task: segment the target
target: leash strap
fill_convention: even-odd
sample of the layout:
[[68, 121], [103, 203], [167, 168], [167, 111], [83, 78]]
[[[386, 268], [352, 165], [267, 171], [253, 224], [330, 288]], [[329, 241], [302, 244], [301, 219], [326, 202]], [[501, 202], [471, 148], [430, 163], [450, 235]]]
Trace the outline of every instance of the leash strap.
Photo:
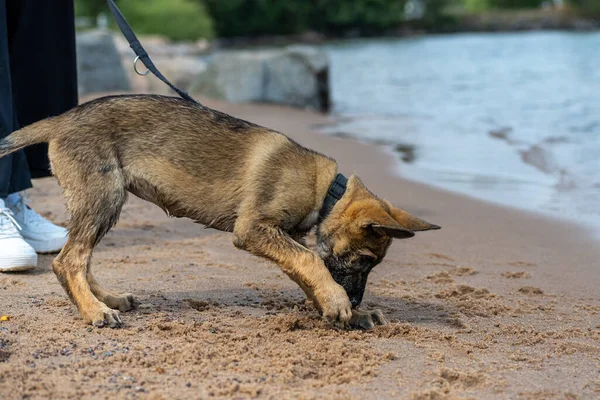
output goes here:
[[[181, 97], [186, 100], [199, 104], [199, 102], [191, 97], [188, 93], [178, 88], [169, 81], [164, 76], [156, 67], [143, 47], [125, 18], [116, 5], [113, 0], [107, 0], [108, 6], [125, 38], [129, 41], [130, 46], [137, 56], [134, 66], [138, 59], [141, 60], [148, 70], [153, 73], [156, 77], [166, 84], [172, 89]], [[139, 74], [136, 68], [136, 72]]]

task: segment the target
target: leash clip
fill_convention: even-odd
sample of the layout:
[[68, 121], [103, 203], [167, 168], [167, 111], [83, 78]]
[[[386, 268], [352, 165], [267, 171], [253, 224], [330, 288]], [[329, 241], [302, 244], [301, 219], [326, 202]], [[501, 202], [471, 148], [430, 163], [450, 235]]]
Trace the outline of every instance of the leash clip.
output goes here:
[[133, 65], [134, 70], [138, 75], [142, 76], [146, 76], [150, 72], [148, 68], [145, 72], [141, 73], [137, 68], [137, 63], [140, 58], [139, 54], [134, 60]]

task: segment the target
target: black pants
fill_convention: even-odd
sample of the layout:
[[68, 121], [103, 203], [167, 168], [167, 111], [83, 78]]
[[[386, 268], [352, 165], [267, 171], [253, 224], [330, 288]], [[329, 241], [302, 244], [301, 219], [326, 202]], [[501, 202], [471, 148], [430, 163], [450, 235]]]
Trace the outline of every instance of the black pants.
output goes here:
[[[73, 0], [0, 0], [0, 138], [4, 137], [20, 127], [28, 125], [46, 117], [58, 115], [77, 105], [77, 78]], [[0, 159], [0, 198], [31, 187], [31, 178], [41, 177], [50, 175], [46, 144], [33, 146]]]

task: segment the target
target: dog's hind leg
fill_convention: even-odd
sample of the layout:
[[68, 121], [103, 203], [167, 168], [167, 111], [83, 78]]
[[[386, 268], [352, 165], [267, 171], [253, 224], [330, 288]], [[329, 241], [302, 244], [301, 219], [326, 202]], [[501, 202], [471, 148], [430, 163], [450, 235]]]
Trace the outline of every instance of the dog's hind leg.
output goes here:
[[103, 303], [98, 300], [93, 294], [86, 278], [86, 273], [91, 257], [93, 246], [88, 242], [83, 241], [77, 236], [71, 236], [61, 252], [52, 263], [52, 267], [58, 279], [69, 296], [77, 306], [85, 322], [93, 324], [100, 327], [107, 325], [111, 327], [120, 327], [122, 324], [118, 311], [113, 310]]
[[111, 309], [110, 306], [125, 310], [136, 304], [131, 295], [117, 296], [102, 288], [93, 277], [89, 269], [93, 249], [102, 238], [114, 225], [126, 200], [125, 184], [122, 171], [116, 166], [101, 165], [97, 171], [92, 170], [86, 165], [79, 165], [72, 159], [61, 158], [54, 156], [53, 167], [67, 198], [67, 207], [71, 215], [69, 226], [69, 238], [66, 245], [53, 262], [53, 269], [59, 280], [79, 310], [84, 320], [97, 326], [119, 327], [122, 323], [118, 311]]
[[112, 309], [116, 309], [122, 312], [129, 311], [138, 307], [140, 303], [137, 300], [132, 294], [128, 293], [122, 294], [118, 294], [107, 289], [106, 289], [100, 285], [92, 274], [90, 265], [87, 270], [87, 280], [91, 290], [98, 300], [102, 302]]

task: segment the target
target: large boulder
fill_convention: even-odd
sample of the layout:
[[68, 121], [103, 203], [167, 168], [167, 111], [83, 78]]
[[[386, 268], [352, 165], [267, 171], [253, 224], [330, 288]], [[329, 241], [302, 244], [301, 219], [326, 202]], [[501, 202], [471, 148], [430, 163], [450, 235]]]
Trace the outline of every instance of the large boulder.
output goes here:
[[122, 64], [121, 57], [116, 47], [111, 33], [103, 30], [96, 30], [94, 31], [84, 32], [77, 35], [77, 52], [78, 74], [79, 94], [84, 95], [90, 93], [124, 91], [130, 90], [130, 85], [126, 74]]
[[[168, 80], [181, 89], [187, 91], [198, 75], [206, 69], [206, 63], [199, 57], [200, 53], [207, 50], [208, 42], [200, 40], [195, 43], [171, 43], [165, 38], [158, 36], [143, 36], [140, 40], [156, 67]], [[155, 93], [177, 95], [170, 88], [151, 73], [142, 77], [133, 70], [133, 62], [135, 55], [128, 42], [120, 33], [116, 33], [114, 39], [116, 47], [121, 56], [122, 62], [133, 91], [144, 93]], [[138, 65], [139, 71], [145, 71], [146, 69], [141, 60]]]
[[330, 104], [329, 81], [329, 63], [327, 55], [324, 51], [308, 46], [292, 46], [279, 50], [241, 51], [232, 51], [220, 53], [212, 57], [206, 70], [200, 74], [189, 91], [235, 103], [252, 102], [274, 103], [313, 109], [325, 112], [329, 110]]

